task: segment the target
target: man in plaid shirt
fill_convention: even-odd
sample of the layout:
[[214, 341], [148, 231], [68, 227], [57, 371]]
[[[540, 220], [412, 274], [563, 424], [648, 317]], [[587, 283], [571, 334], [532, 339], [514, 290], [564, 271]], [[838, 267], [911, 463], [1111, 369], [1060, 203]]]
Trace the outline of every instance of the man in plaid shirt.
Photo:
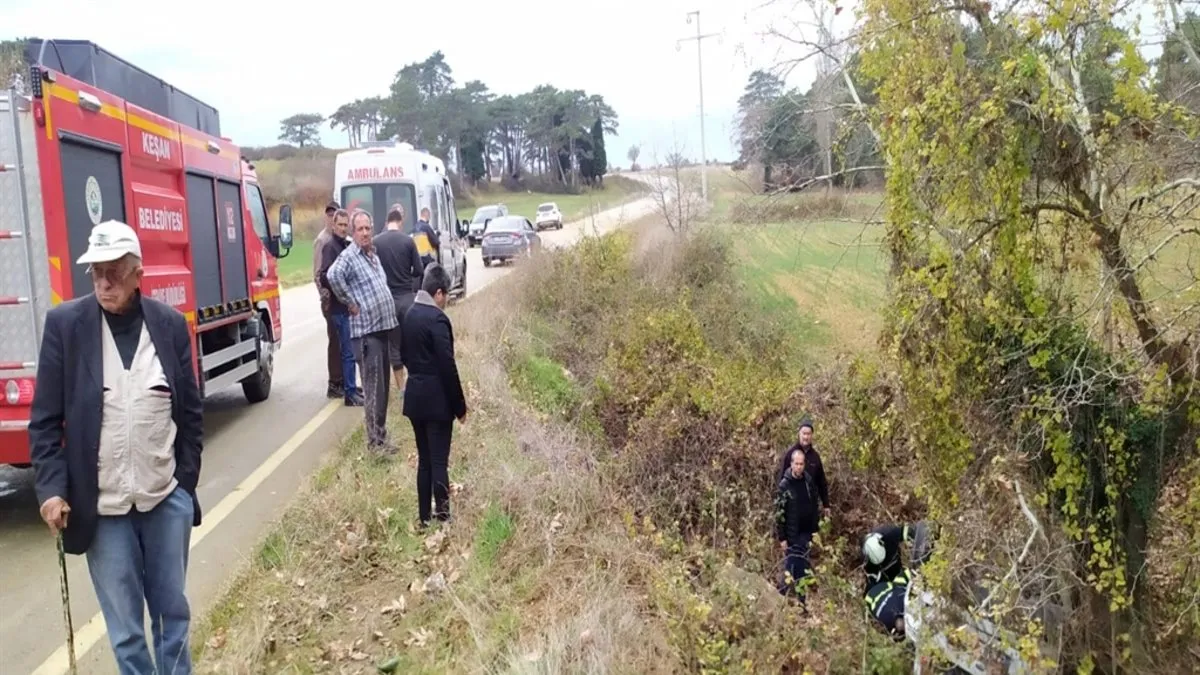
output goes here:
[[350, 317], [350, 329], [355, 356], [362, 374], [366, 428], [369, 448], [379, 453], [392, 454], [396, 451], [387, 441], [386, 418], [390, 385], [388, 341], [390, 331], [397, 326], [395, 307], [379, 257], [374, 248], [374, 229], [370, 214], [357, 209], [350, 220], [354, 243], [343, 251], [326, 273], [329, 284], [337, 298], [347, 306]]

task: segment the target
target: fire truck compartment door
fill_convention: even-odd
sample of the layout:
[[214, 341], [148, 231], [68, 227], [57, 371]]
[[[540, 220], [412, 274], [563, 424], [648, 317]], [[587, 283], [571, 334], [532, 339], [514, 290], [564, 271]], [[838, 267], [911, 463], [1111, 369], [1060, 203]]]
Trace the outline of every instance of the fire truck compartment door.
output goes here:
[[188, 173], [187, 178], [187, 201], [194, 270], [196, 301], [198, 307], [210, 307], [222, 304], [222, 296], [220, 266], [215, 187], [211, 178]]
[[62, 263], [71, 267], [72, 297], [80, 297], [92, 292], [92, 282], [86, 266], [74, 263], [87, 250], [89, 234], [94, 226], [107, 220], [126, 222], [121, 157], [117, 151], [63, 138], [60, 143], [60, 148], [70, 260]]
[[218, 238], [221, 248], [222, 270], [222, 285], [225, 301], [230, 302], [249, 298], [248, 275], [243, 227], [242, 185], [219, 181], [217, 185], [218, 207]]

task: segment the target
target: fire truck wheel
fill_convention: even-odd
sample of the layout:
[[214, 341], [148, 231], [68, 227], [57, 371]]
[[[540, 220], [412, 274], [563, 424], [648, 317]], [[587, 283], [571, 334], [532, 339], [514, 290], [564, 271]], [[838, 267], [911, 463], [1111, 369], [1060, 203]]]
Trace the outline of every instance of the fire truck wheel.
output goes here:
[[254, 336], [258, 342], [257, 351], [259, 362], [259, 370], [242, 381], [243, 392], [250, 403], [258, 403], [266, 400], [270, 394], [273, 376], [274, 356], [274, 343], [270, 338], [270, 334], [263, 321], [261, 314], [250, 326], [250, 334]]

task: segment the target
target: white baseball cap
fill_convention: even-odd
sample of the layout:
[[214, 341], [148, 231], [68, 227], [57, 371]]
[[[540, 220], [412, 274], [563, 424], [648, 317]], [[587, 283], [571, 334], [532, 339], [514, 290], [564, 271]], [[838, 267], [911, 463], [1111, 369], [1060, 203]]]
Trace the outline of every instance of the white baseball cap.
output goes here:
[[89, 237], [87, 251], [78, 259], [76, 264], [91, 264], [115, 261], [130, 253], [141, 260], [142, 256], [139, 240], [135, 231], [128, 225], [122, 222], [114, 220], [109, 220], [96, 225], [92, 230]]

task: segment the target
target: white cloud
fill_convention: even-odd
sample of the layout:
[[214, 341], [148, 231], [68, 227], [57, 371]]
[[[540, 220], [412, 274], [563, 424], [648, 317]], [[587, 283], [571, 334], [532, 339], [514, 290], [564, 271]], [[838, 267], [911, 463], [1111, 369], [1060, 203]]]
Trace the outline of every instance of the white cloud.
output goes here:
[[[602, 94], [619, 113], [621, 127], [608, 152], [613, 163], [623, 163], [628, 145], [642, 143], [644, 158], [655, 145], [665, 155], [677, 134], [690, 156], [699, 156], [697, 70], [694, 41], [676, 47], [676, 39], [695, 35], [695, 26], [686, 24], [686, 12], [699, 9], [704, 33], [722, 33], [722, 40], [704, 40], [704, 81], [708, 154], [725, 159], [732, 157], [731, 117], [749, 71], [772, 61], [779, 44], [767, 46], [758, 32], [768, 19], [755, 0], [734, 3], [711, 0], [611, 0], [593, 8], [551, 0], [474, 1], [455, 7], [448, 3], [400, 3], [377, 0], [348, 0], [309, 6], [276, 0], [212, 0], [199, 6], [168, 11], [162, 3], [139, 0], [58, 0], [51, 10], [37, 0], [0, 0], [0, 25], [8, 36], [88, 39], [219, 109], [223, 134], [244, 145], [275, 143], [280, 119], [296, 112], [329, 113], [346, 100], [385, 93], [398, 68], [442, 49], [458, 83], [479, 78], [497, 93], [518, 93], [544, 83]], [[344, 136], [326, 128], [323, 139], [330, 145], [344, 145]]]

